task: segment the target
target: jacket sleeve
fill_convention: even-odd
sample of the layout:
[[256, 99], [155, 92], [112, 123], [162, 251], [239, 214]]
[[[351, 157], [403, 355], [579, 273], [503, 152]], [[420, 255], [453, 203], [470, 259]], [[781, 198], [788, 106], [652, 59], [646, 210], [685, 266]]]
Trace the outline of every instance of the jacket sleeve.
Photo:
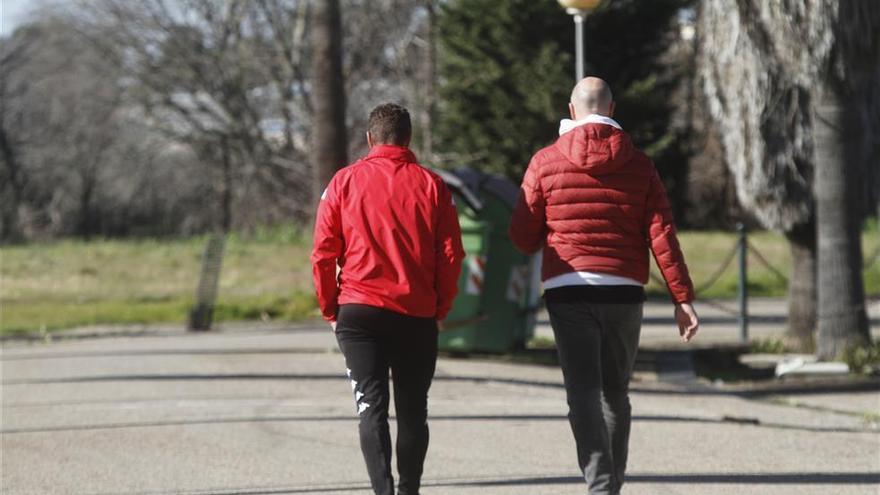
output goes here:
[[672, 212], [665, 189], [659, 176], [652, 163], [652, 171], [646, 205], [646, 224], [648, 228], [648, 241], [655, 260], [663, 276], [672, 299], [674, 303], [689, 303], [695, 299], [693, 285], [677, 237]]
[[338, 307], [338, 298], [339, 290], [337, 278], [337, 261], [342, 254], [344, 243], [342, 235], [341, 219], [335, 185], [335, 181], [331, 180], [318, 205], [313, 241], [313, 249], [311, 255], [311, 260], [313, 267], [313, 279], [320, 308], [323, 318], [330, 321], [335, 321]]
[[543, 245], [546, 235], [545, 199], [540, 184], [536, 157], [533, 157], [530, 164], [525, 173], [518, 198], [513, 210], [508, 233], [515, 247], [525, 254], [532, 254], [538, 251]]
[[437, 294], [437, 320], [444, 320], [451, 308], [458, 291], [458, 281], [464, 256], [464, 251], [462, 245], [462, 237], [456, 208], [451, 193], [442, 181], [438, 181], [438, 215], [435, 246], [436, 266], [435, 286]]

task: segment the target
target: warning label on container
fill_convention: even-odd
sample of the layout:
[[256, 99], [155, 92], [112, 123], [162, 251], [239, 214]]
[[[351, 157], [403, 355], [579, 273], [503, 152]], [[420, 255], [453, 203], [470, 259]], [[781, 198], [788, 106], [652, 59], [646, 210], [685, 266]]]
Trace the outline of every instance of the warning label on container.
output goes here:
[[509, 280], [507, 287], [506, 296], [509, 301], [516, 303], [523, 303], [525, 298], [526, 292], [528, 287], [529, 271], [529, 265], [518, 265], [511, 268]]
[[484, 256], [474, 255], [468, 258], [467, 266], [468, 270], [468, 276], [466, 286], [466, 293], [473, 295], [479, 295], [482, 293], [484, 282], [484, 275], [486, 263], [486, 259]]

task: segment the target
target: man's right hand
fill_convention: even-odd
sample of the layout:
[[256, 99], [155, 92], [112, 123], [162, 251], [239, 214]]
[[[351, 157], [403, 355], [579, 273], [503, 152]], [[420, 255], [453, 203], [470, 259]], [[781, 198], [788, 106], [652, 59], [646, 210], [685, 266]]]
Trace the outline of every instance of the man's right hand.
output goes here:
[[335, 332], [337, 327], [337, 322], [335, 321], [331, 321], [330, 324], [333, 331]]
[[675, 306], [675, 318], [678, 325], [681, 337], [684, 342], [689, 342], [696, 334], [699, 328], [699, 324], [697, 315], [691, 303], [682, 303]]

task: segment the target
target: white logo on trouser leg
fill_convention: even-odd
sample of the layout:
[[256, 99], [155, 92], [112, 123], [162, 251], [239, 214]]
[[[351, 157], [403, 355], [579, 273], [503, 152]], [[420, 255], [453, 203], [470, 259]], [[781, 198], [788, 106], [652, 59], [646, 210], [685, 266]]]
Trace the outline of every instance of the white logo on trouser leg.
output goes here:
[[346, 368], [346, 372], [349, 379], [350, 379], [350, 384], [353, 392], [356, 389], [357, 385], [357, 381], [351, 378], [352, 374], [351, 370], [350, 368]]
[[366, 409], [370, 407], [370, 404], [360, 402], [365, 396], [365, 394], [359, 390], [357, 390], [358, 381], [352, 379], [352, 372], [350, 368], [346, 368], [347, 375], [350, 379], [350, 384], [352, 389], [355, 393], [355, 397], [358, 408], [358, 415], [361, 415]]

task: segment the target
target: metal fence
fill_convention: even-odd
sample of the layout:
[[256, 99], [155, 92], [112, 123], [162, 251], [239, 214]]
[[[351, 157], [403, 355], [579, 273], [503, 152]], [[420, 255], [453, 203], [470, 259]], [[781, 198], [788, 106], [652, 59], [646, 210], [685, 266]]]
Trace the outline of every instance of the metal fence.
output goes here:
[[[738, 318], [740, 330], [740, 337], [743, 342], [748, 342], [749, 313], [748, 308], [748, 271], [750, 256], [760, 265], [787, 286], [789, 280], [783, 271], [776, 267], [749, 241], [747, 230], [743, 224], [737, 224], [737, 240], [730, 248], [720, 264], [708, 279], [695, 286], [695, 295], [699, 296], [715, 285], [727, 271], [736, 259], [737, 263], [738, 273], [737, 307], [733, 308], [722, 302], [709, 299], [701, 302]], [[880, 261], [880, 246], [878, 246], [873, 253], [863, 260], [863, 271]], [[651, 271], [651, 279], [662, 286], [665, 286], [665, 281]]]

